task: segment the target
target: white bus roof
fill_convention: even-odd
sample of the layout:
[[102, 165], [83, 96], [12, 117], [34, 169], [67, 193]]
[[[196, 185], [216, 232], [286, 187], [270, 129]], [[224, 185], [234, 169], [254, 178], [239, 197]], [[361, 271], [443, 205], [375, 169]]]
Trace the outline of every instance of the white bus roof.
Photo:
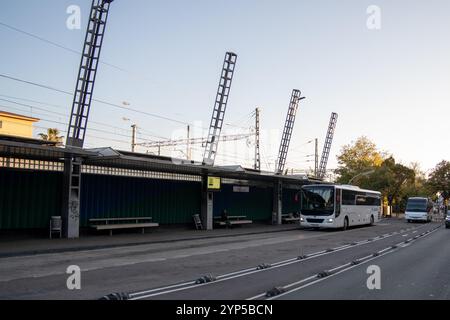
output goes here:
[[362, 189], [360, 187], [352, 185], [348, 185], [330, 184], [327, 185], [323, 184], [314, 184], [310, 185], [304, 185], [304, 187], [316, 187], [333, 186], [341, 188], [339, 189], [352, 190], [357, 191], [374, 193], [381, 194], [381, 192], [372, 190]]

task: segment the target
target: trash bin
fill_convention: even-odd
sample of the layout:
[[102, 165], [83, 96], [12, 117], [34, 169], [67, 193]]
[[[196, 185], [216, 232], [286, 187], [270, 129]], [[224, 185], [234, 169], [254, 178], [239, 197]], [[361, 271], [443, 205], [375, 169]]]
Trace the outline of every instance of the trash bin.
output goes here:
[[389, 206], [385, 206], [387, 205], [383, 206], [383, 213], [384, 217], [391, 217], [391, 207]]
[[50, 232], [49, 230], [50, 240], [52, 237], [52, 233], [59, 233], [59, 237], [61, 238], [62, 230], [62, 221], [61, 216], [51, 216], [50, 223]]
[[277, 212], [272, 212], [272, 225], [277, 225], [278, 223], [278, 216]]

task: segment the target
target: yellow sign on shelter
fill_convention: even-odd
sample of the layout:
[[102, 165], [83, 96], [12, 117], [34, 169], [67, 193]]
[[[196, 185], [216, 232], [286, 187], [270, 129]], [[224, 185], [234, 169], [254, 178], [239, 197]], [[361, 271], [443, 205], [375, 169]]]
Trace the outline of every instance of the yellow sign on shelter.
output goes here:
[[212, 191], [216, 190], [220, 190], [221, 186], [221, 178], [219, 177], [208, 177], [208, 190], [212, 190]]

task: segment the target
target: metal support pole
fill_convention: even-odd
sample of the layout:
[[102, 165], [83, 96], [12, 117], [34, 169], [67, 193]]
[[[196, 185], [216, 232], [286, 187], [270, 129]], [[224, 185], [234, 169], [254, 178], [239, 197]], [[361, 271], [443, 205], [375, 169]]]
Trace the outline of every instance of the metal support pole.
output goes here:
[[319, 166], [318, 159], [318, 138], [316, 138], [315, 141], [315, 164], [314, 175], [317, 179], [318, 175], [318, 164]]
[[275, 169], [275, 174], [283, 174], [286, 160], [288, 152], [290, 141], [292, 134], [295, 120], [298, 106], [300, 100], [304, 99], [304, 97], [301, 97], [301, 92], [297, 89], [293, 89], [291, 97], [290, 102], [286, 119], [284, 127], [281, 141]]
[[260, 151], [260, 127], [259, 112], [260, 112], [259, 108], [256, 108], [255, 111], [255, 160], [254, 169], [257, 170], [261, 170]]
[[231, 85], [234, 73], [237, 57], [236, 53], [228, 52], [225, 55], [224, 63], [222, 69], [215, 101], [206, 145], [203, 158], [203, 162], [208, 165], [214, 165], [214, 163], [218, 148], [218, 142], [219, 142], [226, 109], [230, 92]]
[[337, 120], [338, 116], [338, 114], [333, 112], [331, 115], [330, 121], [325, 140], [322, 154], [319, 166], [319, 169], [318, 178], [324, 178], [326, 173], [326, 168], [331, 148], [333, 138]]
[[68, 158], [64, 160], [63, 186], [62, 217], [64, 237], [69, 238], [79, 238], [80, 197], [81, 177], [81, 159], [72, 158]]
[[273, 211], [272, 224], [277, 225], [281, 225], [282, 223], [282, 183], [281, 181], [277, 181], [274, 185], [273, 190]]
[[206, 174], [202, 176], [202, 183], [201, 208], [201, 212], [200, 216], [203, 225], [206, 230], [212, 230], [213, 228], [213, 192], [208, 191], [208, 177]]
[[190, 125], [187, 125], [187, 135], [186, 150], [186, 154], [187, 160], [191, 160], [190, 149]]
[[135, 152], [136, 140], [136, 132], [137, 128], [136, 124], [132, 124], [134, 125], [131, 125], [132, 131], [132, 135], [131, 148], [131, 152]]
[[66, 141], [66, 145], [82, 148], [84, 143], [94, 88], [103, 40], [110, 7], [112, 0], [93, 0], [89, 19], [80, 63], [69, 122]]
[[[97, 71], [100, 59], [101, 48], [103, 42], [110, 4], [114, 0], [92, 0], [91, 8], [85, 38], [76, 84], [68, 126], [66, 142], [66, 147], [72, 147], [83, 148], [87, 127]], [[68, 238], [78, 238], [79, 234], [81, 179], [82, 159], [72, 157], [64, 160], [64, 175], [62, 191], [62, 203], [61, 214], [64, 228], [64, 236]]]

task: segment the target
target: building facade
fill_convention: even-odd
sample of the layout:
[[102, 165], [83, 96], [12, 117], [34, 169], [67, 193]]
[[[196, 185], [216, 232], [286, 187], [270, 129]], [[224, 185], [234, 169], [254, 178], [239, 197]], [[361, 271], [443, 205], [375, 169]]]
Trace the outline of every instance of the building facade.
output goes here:
[[28, 138], [32, 138], [33, 134], [33, 124], [39, 120], [39, 119], [12, 113], [3, 111], [0, 110], [0, 135], [8, 135]]

